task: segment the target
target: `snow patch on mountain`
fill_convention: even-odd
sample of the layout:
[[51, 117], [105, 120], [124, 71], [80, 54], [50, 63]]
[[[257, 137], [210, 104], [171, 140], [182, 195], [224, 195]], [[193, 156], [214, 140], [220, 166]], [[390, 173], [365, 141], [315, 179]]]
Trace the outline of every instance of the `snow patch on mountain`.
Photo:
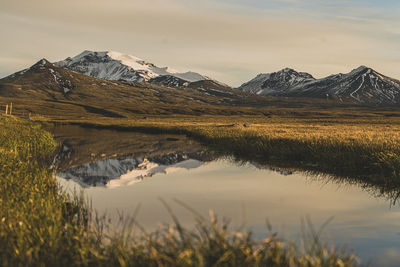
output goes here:
[[69, 93], [74, 87], [74, 86], [70, 80], [64, 79], [62, 77], [58, 72], [51, 68], [48, 68], [48, 69], [50, 73], [53, 77], [55, 82], [61, 87], [64, 93], [65, 94]]

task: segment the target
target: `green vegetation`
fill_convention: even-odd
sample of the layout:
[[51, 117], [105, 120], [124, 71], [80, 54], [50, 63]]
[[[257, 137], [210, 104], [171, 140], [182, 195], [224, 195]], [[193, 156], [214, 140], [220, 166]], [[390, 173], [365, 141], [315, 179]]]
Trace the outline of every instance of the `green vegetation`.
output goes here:
[[[0, 191], [0, 202], [1, 206], [0, 215], [0, 266], [20, 266], [63, 263], [70, 257], [79, 257], [79, 237], [83, 235], [85, 229], [78, 224], [80, 220], [86, 212], [84, 207], [77, 200], [71, 203], [67, 196], [60, 194], [56, 182], [48, 168], [50, 160], [56, 145], [50, 134], [41, 130], [39, 126], [21, 121], [11, 117], [0, 117], [0, 176], [1, 180]], [[68, 212], [76, 209], [77, 217]]]
[[245, 231], [238, 233], [230, 230], [226, 223], [220, 222], [211, 212], [209, 220], [196, 215], [196, 230], [183, 229], [178, 220], [166, 204], [174, 221], [174, 225], [168, 225], [153, 233], [148, 234], [133, 220], [123, 220], [125, 226], [119, 231], [112, 231], [104, 219], [94, 217], [81, 198], [69, 196], [59, 191], [54, 177], [48, 167], [50, 158], [55, 148], [55, 144], [50, 134], [44, 131], [37, 125], [11, 117], [0, 117], [0, 200], [1, 204], [0, 217], [0, 266], [187, 266], [261, 266], [353, 266], [356, 262], [355, 256], [344, 251], [331, 248], [319, 241], [320, 232], [315, 231], [310, 223], [302, 246], [278, 238], [271, 232], [265, 240], [255, 241], [250, 234]]

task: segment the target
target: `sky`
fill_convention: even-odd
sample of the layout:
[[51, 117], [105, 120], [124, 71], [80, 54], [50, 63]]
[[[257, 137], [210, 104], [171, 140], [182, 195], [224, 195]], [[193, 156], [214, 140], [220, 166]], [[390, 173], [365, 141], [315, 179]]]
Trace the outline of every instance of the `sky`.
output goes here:
[[0, 0], [0, 78], [30, 66], [40, 59], [45, 58], [53, 62], [78, 54], [84, 50], [103, 51], [111, 50], [133, 55], [160, 66], [168, 66], [181, 71], [196, 71], [233, 86], [238, 86], [260, 73], [274, 72], [286, 67], [310, 73], [317, 79], [335, 73], [346, 73], [361, 65], [366, 65], [390, 77], [400, 79], [400, 4], [397, 0], [212, 0], [42, 0]]

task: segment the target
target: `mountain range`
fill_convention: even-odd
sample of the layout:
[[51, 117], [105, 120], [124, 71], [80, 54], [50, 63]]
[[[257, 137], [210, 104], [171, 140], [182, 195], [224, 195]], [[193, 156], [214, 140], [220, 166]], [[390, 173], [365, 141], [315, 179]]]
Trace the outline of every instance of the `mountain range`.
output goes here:
[[[336, 74], [320, 79], [314, 78], [311, 74], [287, 68], [277, 72], [265, 74], [261, 74], [240, 86], [238, 90], [259, 95], [285, 97], [304, 97], [329, 99], [375, 105], [393, 105], [400, 102], [400, 81], [385, 76], [368, 67], [362, 66], [346, 74]], [[226, 90], [230, 87], [198, 73], [189, 71], [185, 72], [180, 72], [167, 67], [162, 68], [133, 56], [111, 51], [103, 52], [85, 51], [78, 55], [55, 63], [58, 66], [98, 78], [110, 80], [121, 80], [139, 82], [148, 82], [165, 86], [176, 87], [188, 87], [201, 89], [205, 87], [216, 90], [221, 89]]]
[[[208, 103], [234, 105], [244, 104], [244, 99], [258, 105], [265, 101], [262, 96], [305, 98], [314, 99], [328, 99], [333, 101], [380, 106], [396, 106], [400, 101], [400, 81], [386, 76], [370, 68], [362, 66], [346, 74], [337, 74], [319, 79], [314, 78], [311, 74], [287, 68], [273, 73], [261, 74], [237, 88], [233, 88], [199, 73], [188, 71], [181, 72], [168, 67], [160, 67], [136, 57], [112, 51], [98, 52], [86, 50], [77, 56], [53, 63], [43, 59], [29, 68], [11, 75], [0, 80], [0, 96], [11, 97], [31, 97], [56, 100], [90, 100], [107, 98], [111, 100], [126, 102], [133, 102], [131, 98], [135, 96], [134, 101], [141, 101], [136, 97], [140, 94], [144, 99], [151, 100], [157, 99], [161, 103], [181, 103], [198, 105], [202, 103]], [[250, 93], [259, 99], [249, 97]]]
[[238, 90], [254, 93], [260, 95], [274, 96], [295, 97], [326, 98], [341, 101], [357, 102], [362, 104], [383, 105], [392, 105], [400, 103], [400, 81], [383, 75], [370, 68], [363, 66], [359, 67], [346, 74], [336, 74], [320, 79], [316, 79], [308, 73], [300, 72], [287, 68], [280, 71], [268, 74], [260, 74], [253, 79], [239, 87]]
[[[233, 107], [241, 106], [258, 105], [264, 100], [257, 96], [253, 97], [248, 93], [235, 90], [214, 80], [209, 79], [189, 82], [181, 87], [163, 85], [162, 81], [158, 83], [128, 81], [123, 79], [115, 80], [100, 79], [58, 66], [45, 59], [41, 59], [31, 67], [15, 73], [0, 80], [0, 99], [0, 104], [13, 102], [16, 109], [28, 113], [50, 115], [58, 117], [81, 117], [85, 114], [90, 114], [94, 116], [102, 116], [120, 118], [129, 117], [133, 114], [189, 114], [193, 115], [208, 114], [232, 114]], [[154, 77], [162, 80], [168, 77], [175, 77], [170, 75]], [[243, 111], [233, 111], [237, 113]]]

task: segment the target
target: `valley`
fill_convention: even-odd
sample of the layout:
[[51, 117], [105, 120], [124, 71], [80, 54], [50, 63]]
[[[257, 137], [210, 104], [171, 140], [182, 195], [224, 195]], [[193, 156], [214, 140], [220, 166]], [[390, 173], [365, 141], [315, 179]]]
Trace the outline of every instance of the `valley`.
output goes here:
[[[357, 208], [358, 201], [351, 196], [355, 195], [378, 216], [369, 222], [375, 226], [357, 223], [355, 227], [359, 236], [368, 236], [365, 226], [383, 234], [374, 240], [385, 245], [375, 256], [369, 254], [376, 247], [355, 236], [352, 244], [363, 261], [380, 260], [395, 240], [386, 236], [395, 233], [396, 224], [381, 229], [381, 217], [395, 215], [386, 213], [387, 206], [397, 211], [400, 192], [400, 109], [397, 104], [398, 82], [363, 66], [347, 74], [334, 75], [321, 79], [288, 68], [272, 74], [262, 74], [237, 89], [197, 73], [176, 71], [170, 68], [160, 68], [151, 63], [121, 53], [85, 51], [79, 55], [53, 64], [44, 58], [28, 68], [0, 80], [0, 102], [1, 110], [12, 103], [12, 115], [0, 114], [0, 122], [4, 126], [2, 150], [8, 151], [3, 161], [11, 160], [17, 183], [25, 179], [25, 171], [37, 174], [50, 186], [41, 188], [47, 197], [31, 205], [54, 205], [54, 209], [40, 213], [46, 218], [55, 213], [75, 211], [77, 220], [61, 215], [51, 220], [58, 225], [68, 224], [76, 230], [65, 237], [74, 247], [69, 253], [74, 256], [81, 249], [109, 255], [105, 258], [83, 256], [74, 262], [113, 263], [113, 249], [130, 259], [138, 256], [143, 264], [157, 262], [142, 246], [170, 248], [168, 229], [175, 229], [179, 235], [182, 228], [192, 226], [184, 212], [177, 213], [183, 222], [178, 222], [169, 205], [164, 204], [172, 216], [172, 225], [162, 228], [153, 227], [159, 220], [168, 218], [148, 211], [160, 210], [154, 202], [156, 193], [171, 201], [176, 196], [187, 202], [182, 205], [201, 217], [198, 227], [208, 235], [211, 228], [214, 236], [225, 235], [225, 226], [217, 227], [211, 214], [211, 224], [206, 218], [205, 205], [235, 219], [232, 226], [239, 227], [237, 212], [232, 212], [232, 206], [224, 203], [229, 199], [238, 205], [238, 198], [254, 208], [263, 202], [277, 222], [274, 226], [278, 228], [286, 222], [278, 220], [286, 211], [285, 221], [290, 224], [289, 239], [296, 236], [294, 217], [299, 211], [317, 213], [317, 225], [324, 225], [328, 212], [339, 217], [338, 223], [327, 229], [336, 235], [335, 244], [343, 245], [346, 241], [343, 231], [354, 222], [349, 218], [347, 204]], [[140, 235], [133, 244], [124, 244], [124, 252], [117, 248], [119, 240], [104, 236], [128, 221], [115, 212], [119, 208], [131, 215], [137, 213], [123, 201], [128, 199], [133, 204], [145, 200], [147, 209], [144, 213], [145, 226], [136, 225], [143, 231], [154, 231], [162, 238], [150, 244]], [[274, 247], [263, 252], [268, 254], [281, 253], [282, 257], [275, 260], [277, 265], [287, 261], [307, 262], [308, 254], [332, 264], [340, 260], [353, 267], [356, 257], [352, 253], [333, 251], [329, 259], [307, 249], [291, 254], [282, 251], [299, 249], [279, 239], [270, 239]], [[108, 207], [112, 210], [109, 224], [86, 227], [88, 216], [95, 216], [84, 201], [64, 191], [58, 200], [55, 179], [46, 169], [48, 165], [57, 170], [57, 181], [63, 186], [85, 191], [93, 201], [94, 209], [105, 213]], [[249, 226], [256, 234], [254, 241], [246, 239], [247, 232], [232, 234], [246, 237], [239, 242], [256, 251], [263, 232], [260, 227], [261, 217], [252, 209], [250, 213]], [[48, 231], [34, 224], [35, 218], [26, 215], [29, 208], [21, 207], [13, 216], [40, 231]], [[40, 162], [28, 160], [22, 174], [14, 170], [21, 160], [32, 159], [31, 152], [40, 154]], [[172, 259], [182, 254], [186, 247], [178, 239]], [[312, 201], [295, 202], [297, 206], [279, 201], [286, 199], [294, 201], [293, 194]], [[254, 254], [250, 261], [272, 262], [271, 256], [258, 256]], [[26, 236], [25, 228], [12, 233], [22, 239]], [[326, 243], [318, 241], [319, 251], [327, 251]], [[52, 242], [59, 244], [65, 240], [54, 234]], [[228, 239], [218, 246], [237, 246]], [[58, 143], [57, 149], [53, 140], [42, 129], [49, 131]], [[318, 187], [329, 184], [322, 195]], [[343, 192], [336, 194], [337, 186], [346, 188]], [[29, 247], [14, 245], [26, 253]], [[98, 242], [106, 242], [110, 246], [98, 247]], [[368, 212], [362, 212], [359, 218], [368, 218]], [[194, 245], [202, 247], [206, 237]], [[326, 203], [327, 209], [312, 203]], [[126, 239], [124, 230], [116, 235]], [[11, 134], [15, 143], [6, 143]], [[49, 257], [47, 262], [54, 262], [58, 257]], [[209, 192], [203, 188], [207, 185], [214, 189]], [[199, 258], [205, 257], [201, 251], [196, 251]], [[23, 194], [30, 194], [30, 188], [25, 188]], [[42, 249], [32, 242], [35, 251]], [[169, 252], [163, 251], [163, 257], [168, 258]], [[9, 194], [21, 194], [17, 189]], [[56, 155], [50, 165], [49, 158]], [[204, 194], [216, 202], [205, 199]], [[9, 234], [13, 231], [0, 228]], [[338, 198], [347, 200], [340, 204]], [[184, 230], [191, 237], [191, 230]], [[231, 259], [231, 263], [243, 261]]]
[[[341, 177], [350, 177], [362, 182], [377, 184], [399, 179], [400, 159], [399, 155], [400, 109], [390, 104], [384, 106], [329, 98], [322, 99], [326, 89], [319, 89], [319, 96], [303, 94], [299, 97], [286, 97], [287, 93], [294, 95], [302, 88], [316, 84], [323, 83], [335, 88], [337, 96], [347, 91], [341, 88], [355, 89], [346, 99], [354, 99], [356, 93], [367, 90], [375, 90], [376, 94], [381, 93], [376, 87], [368, 87], [366, 75], [381, 75], [365, 67], [359, 68], [348, 74], [340, 76], [343, 83], [337, 86], [314, 79], [311, 75], [297, 72], [288, 68], [273, 74], [259, 75], [254, 82], [248, 83], [238, 90], [206, 77], [193, 82], [170, 75], [164, 76], [155, 65], [117, 52], [98, 52], [84, 51], [81, 55], [53, 64], [43, 58], [31, 67], [0, 80], [0, 104], [13, 103], [14, 115], [29, 116], [30, 120], [54, 124], [78, 125], [95, 128], [105, 128], [123, 131], [137, 131], [157, 133], [185, 134], [223, 153], [233, 154], [246, 160], [250, 159], [280, 167], [322, 172]], [[115, 74], [117, 63], [124, 67], [124, 73], [130, 77], [125, 81]], [[261, 91], [243, 92], [251, 88], [277, 88], [271, 91]], [[359, 76], [364, 79], [360, 86], [351, 88]], [[145, 69], [138, 74], [132, 67]], [[175, 85], [166, 85], [163, 81], [173, 81]], [[148, 76], [135, 77], [146, 72]], [[58, 64], [72, 69], [60, 68]], [[105, 64], [113, 64], [109, 69]], [[91, 76], [107, 77], [102, 79]]]

